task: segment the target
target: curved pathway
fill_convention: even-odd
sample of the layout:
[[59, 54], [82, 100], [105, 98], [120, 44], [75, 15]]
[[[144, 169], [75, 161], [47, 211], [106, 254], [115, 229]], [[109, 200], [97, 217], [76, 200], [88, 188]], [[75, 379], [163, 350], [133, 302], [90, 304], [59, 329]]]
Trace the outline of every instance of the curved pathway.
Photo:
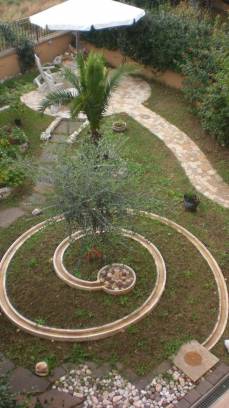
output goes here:
[[[112, 96], [107, 113], [108, 115], [118, 113], [125, 112], [165, 143], [168, 148], [172, 151], [180, 163], [189, 179], [195, 188], [201, 193], [207, 197], [225, 208], [229, 208], [229, 187], [218, 174], [199, 147], [183, 132], [160, 116], [143, 105], [143, 103], [151, 96], [151, 87], [147, 82], [137, 77], [125, 77], [122, 81]], [[37, 110], [44, 96], [39, 91], [33, 91], [22, 96], [21, 101], [34, 110]], [[70, 113], [64, 106], [57, 114], [47, 111], [48, 115], [63, 117], [69, 117]]]
[[127, 77], [120, 85], [112, 97], [109, 109], [109, 114], [116, 113], [125, 112], [165, 143], [168, 148], [172, 151], [180, 163], [191, 182], [197, 190], [208, 198], [216, 202], [225, 208], [229, 208], [229, 187], [217, 173], [212, 166], [204, 154], [196, 144], [183, 132], [160, 116], [143, 105], [143, 104], [149, 97], [151, 93], [151, 89], [148, 83], [139, 78]]
[[[40, 337], [61, 341], [84, 341], [95, 340], [107, 337], [124, 330], [131, 324], [135, 323], [152, 311], [160, 299], [165, 288], [166, 278], [166, 269], [163, 258], [157, 248], [150, 242], [138, 234], [134, 234], [132, 238], [139, 242], [149, 251], [154, 258], [156, 264], [157, 276], [155, 287], [146, 301], [132, 313], [120, 319], [105, 325], [101, 326], [84, 329], [64, 329], [38, 325], [33, 322], [22, 315], [13, 307], [7, 294], [6, 279], [8, 267], [18, 249], [32, 236], [46, 225], [46, 220], [36, 225], [25, 232], [15, 241], [4, 255], [0, 264], [0, 306], [8, 318], [23, 330]], [[219, 310], [216, 323], [212, 331], [203, 344], [206, 348], [211, 349], [220, 339], [226, 327], [228, 319], [228, 293], [226, 284], [222, 272], [215, 259], [201, 241], [182, 226], [164, 217], [151, 213], [140, 211], [141, 215], [158, 221], [171, 227], [180, 233], [194, 245], [208, 264], [214, 276], [217, 285], [219, 298]], [[62, 217], [57, 217], [56, 220], [61, 221]]]

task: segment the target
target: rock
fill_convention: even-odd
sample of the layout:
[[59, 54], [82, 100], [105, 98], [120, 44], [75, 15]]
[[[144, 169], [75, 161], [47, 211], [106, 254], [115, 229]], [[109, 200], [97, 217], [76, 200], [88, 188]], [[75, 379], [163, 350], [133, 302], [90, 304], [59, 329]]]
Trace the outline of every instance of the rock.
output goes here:
[[41, 133], [40, 140], [43, 141], [47, 141], [51, 139], [51, 137], [52, 137], [50, 132], [49, 131], [45, 131]]
[[1, 188], [0, 189], [0, 199], [4, 199], [8, 197], [12, 192], [13, 191], [12, 188], [8, 187], [3, 187]]
[[157, 382], [155, 389], [156, 389], [156, 392], [159, 392], [157, 393], [161, 392], [162, 388], [162, 385], [158, 383]]
[[56, 390], [51, 390], [46, 392], [39, 396], [38, 400], [42, 407], [43, 408], [74, 408], [78, 406], [83, 403], [83, 398], [79, 398], [71, 395], [69, 393], [63, 392]]
[[183, 377], [179, 377], [179, 382], [182, 388], [183, 387], [185, 386], [185, 381]]
[[42, 210], [40, 208], [36, 208], [32, 211], [32, 215], [35, 216], [37, 216], [42, 214]]
[[41, 377], [46, 376], [50, 373], [49, 372], [48, 364], [44, 361], [40, 362], [38, 362], [35, 367], [35, 371], [36, 375]]
[[224, 340], [224, 344], [227, 351], [229, 354], [229, 339], [225, 339], [227, 340]]
[[46, 379], [37, 377], [37, 376], [33, 374], [27, 369], [26, 369], [19, 367], [14, 370], [10, 378], [9, 383], [10, 386], [13, 393], [32, 393], [30, 394], [37, 393], [45, 392], [49, 385], [49, 383]]
[[60, 55], [59, 55], [55, 57], [53, 61], [53, 64], [56, 65], [61, 65], [62, 61], [63, 61], [63, 57]]

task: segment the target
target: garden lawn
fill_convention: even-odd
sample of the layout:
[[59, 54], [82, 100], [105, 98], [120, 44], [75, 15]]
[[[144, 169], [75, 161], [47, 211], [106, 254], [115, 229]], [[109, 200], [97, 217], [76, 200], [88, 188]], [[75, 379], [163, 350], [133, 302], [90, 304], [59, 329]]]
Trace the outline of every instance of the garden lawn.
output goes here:
[[[174, 352], [182, 342], [194, 338], [201, 342], [209, 335], [215, 324], [218, 308], [217, 288], [210, 270], [195, 248], [174, 230], [157, 222], [139, 216], [134, 218], [129, 227], [145, 236], [155, 244], [161, 252], [165, 260], [168, 276], [165, 292], [157, 307], [142, 321], [130, 327], [124, 332], [103, 340], [83, 344], [55, 343], [30, 336], [17, 329], [2, 315], [0, 316], [1, 332], [0, 350], [18, 363], [31, 367], [39, 359], [45, 358], [54, 365], [64, 361], [81, 362], [86, 360], [107, 361], [114, 364], [121, 361], [125, 367], [134, 369], [139, 375], [143, 375]], [[155, 275], [155, 268], [148, 254], [136, 244], [131, 243], [131, 248], [127, 248], [122, 241], [108, 244], [107, 251], [117, 263], [125, 261], [137, 271], [137, 282], [133, 292], [124, 296], [114, 297], [103, 293], [99, 294], [81, 293], [63, 284], [54, 274], [51, 258], [57, 245], [66, 234], [61, 226], [48, 225], [46, 235], [44, 230], [30, 240], [19, 250], [10, 267], [7, 283], [12, 303], [24, 314], [40, 323], [66, 327], [81, 327], [104, 323], [125, 315], [142, 303], [153, 286]], [[228, 279], [228, 260], [227, 235], [229, 228], [229, 212], [199, 194], [201, 202], [197, 214], [185, 212], [183, 208], [182, 199], [184, 193], [193, 189], [179, 164], [168, 148], [158, 139], [129, 117], [123, 116], [129, 126], [126, 134], [112, 136], [121, 140], [127, 139], [123, 149], [123, 156], [134, 164], [139, 163], [139, 173], [136, 189], [157, 199], [151, 210], [172, 219], [188, 229], [204, 242], [219, 263]], [[9, 228], [0, 230], [0, 239], [2, 243], [1, 254], [18, 235], [35, 223], [34, 219], [22, 218]], [[88, 274], [83, 265], [78, 269], [76, 265], [78, 250], [77, 245], [66, 253], [64, 261], [72, 273]], [[223, 338], [212, 352], [229, 362], [228, 356], [223, 348]], [[114, 118], [106, 118], [104, 128], [110, 128]], [[37, 217], [36, 222], [40, 221], [43, 217]], [[228, 328], [225, 337], [229, 336]]]
[[150, 83], [152, 88], [151, 96], [145, 104], [146, 106], [163, 117], [169, 122], [176, 126], [190, 137], [200, 148], [205, 154], [214, 167], [225, 181], [229, 183], [229, 168], [228, 164], [229, 160], [229, 149], [220, 146], [213, 137], [212, 137], [204, 131], [196, 115], [191, 112], [190, 104], [185, 98], [181, 91], [168, 87], [158, 82], [153, 81]]

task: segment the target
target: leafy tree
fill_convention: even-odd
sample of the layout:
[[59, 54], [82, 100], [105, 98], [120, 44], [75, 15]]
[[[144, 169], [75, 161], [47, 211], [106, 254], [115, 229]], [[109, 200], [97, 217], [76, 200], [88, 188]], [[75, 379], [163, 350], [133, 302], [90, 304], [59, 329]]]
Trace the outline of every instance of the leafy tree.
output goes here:
[[43, 111], [48, 107], [54, 105], [71, 103], [71, 112], [72, 118], [76, 118], [80, 111], [86, 113], [90, 126], [92, 139], [96, 144], [101, 135], [100, 135], [99, 131], [101, 120], [105, 113], [112, 92], [117, 86], [123, 76], [134, 72], [133, 67], [125, 64], [109, 73], [109, 71], [105, 64], [105, 60], [101, 54], [90, 52], [87, 58], [84, 58], [83, 54], [79, 53], [76, 58], [77, 67], [77, 71], [75, 74], [70, 68], [65, 68], [63, 72], [64, 78], [71, 83], [72, 87], [76, 89], [77, 93], [70, 90], [60, 90], [50, 93], [43, 101], [41, 105], [41, 110]]

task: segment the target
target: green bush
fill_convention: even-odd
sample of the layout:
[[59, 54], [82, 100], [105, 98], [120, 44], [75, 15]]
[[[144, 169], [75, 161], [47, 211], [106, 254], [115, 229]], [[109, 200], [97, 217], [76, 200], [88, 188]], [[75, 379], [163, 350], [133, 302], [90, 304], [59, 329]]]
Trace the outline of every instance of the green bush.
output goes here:
[[5, 157], [1, 160], [0, 165], [0, 186], [3, 187], [7, 186], [12, 187], [16, 187], [20, 186], [24, 183], [26, 176], [25, 172], [21, 167], [18, 161], [16, 161], [10, 158]]
[[144, 18], [134, 25], [128, 28], [103, 30], [99, 32], [92, 32], [84, 34], [85, 38], [99, 47], [105, 47], [111, 49], [120, 49], [123, 53], [139, 62], [159, 70], [171, 69], [183, 73], [186, 79], [184, 89], [185, 96], [199, 117], [204, 128], [223, 145], [229, 145], [228, 123], [229, 119], [229, 45], [228, 41], [229, 27], [228, 23], [223, 24], [216, 18], [215, 20], [202, 11], [183, 5], [174, 7], [164, 4], [150, 9]]
[[15, 127], [14, 129], [13, 127], [10, 137], [14, 143], [21, 145], [20, 144], [26, 143], [28, 142], [28, 138], [24, 131], [20, 128], [19, 127]]

